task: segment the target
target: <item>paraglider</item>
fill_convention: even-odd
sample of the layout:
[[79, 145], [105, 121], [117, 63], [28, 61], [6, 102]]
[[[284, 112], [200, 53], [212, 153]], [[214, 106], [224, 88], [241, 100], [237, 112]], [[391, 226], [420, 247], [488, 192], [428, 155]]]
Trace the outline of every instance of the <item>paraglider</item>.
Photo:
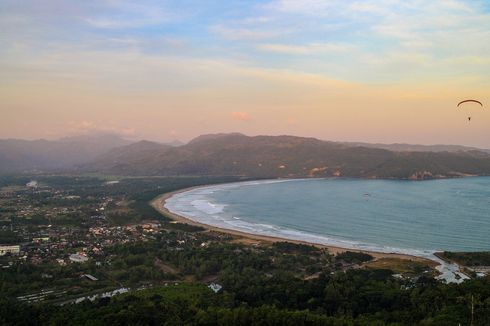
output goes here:
[[[480, 101], [472, 99], [466, 99], [468, 100], [464, 100], [458, 103], [457, 107], [461, 107], [459, 106], [466, 103], [475, 103], [479, 104], [483, 109], [483, 105]], [[468, 116], [468, 121], [471, 121], [471, 116]]]
[[483, 104], [479, 101], [477, 100], [473, 100], [469, 99], [470, 100], [466, 100], [459, 102], [457, 106], [459, 107], [461, 104], [469, 102], [474, 102], [480, 104], [483, 108]]

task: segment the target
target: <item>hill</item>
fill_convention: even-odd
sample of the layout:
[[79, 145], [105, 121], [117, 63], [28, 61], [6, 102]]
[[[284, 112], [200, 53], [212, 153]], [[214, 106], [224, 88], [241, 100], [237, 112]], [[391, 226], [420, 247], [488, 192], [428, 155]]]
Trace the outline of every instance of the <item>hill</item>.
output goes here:
[[8, 139], [0, 140], [0, 173], [11, 173], [39, 171], [57, 171], [71, 168], [77, 165], [91, 161], [102, 154], [116, 147], [128, 145], [130, 142], [117, 136], [104, 134], [102, 135], [82, 136], [63, 138], [59, 140], [31, 140]]
[[387, 150], [399, 152], [460, 152], [477, 151], [481, 151], [490, 154], [490, 149], [481, 149], [473, 147], [464, 146], [458, 145], [445, 145], [441, 144], [435, 145], [426, 145], [410, 144], [398, 143], [390, 144], [374, 143], [352, 142], [342, 142], [347, 146], [353, 147], [357, 147], [361, 146], [364, 147], [385, 149]]
[[286, 136], [259, 136], [251, 137], [234, 133], [199, 136], [184, 146], [174, 147], [154, 143], [142, 142], [114, 149], [91, 162], [80, 166], [80, 171], [127, 175], [236, 175], [261, 178], [294, 177], [318, 177], [341, 176], [348, 177], [381, 178], [426, 179], [472, 175], [490, 175], [490, 153], [470, 149], [462, 151], [395, 151], [374, 147], [358, 146], [351, 144], [323, 141], [313, 138]]

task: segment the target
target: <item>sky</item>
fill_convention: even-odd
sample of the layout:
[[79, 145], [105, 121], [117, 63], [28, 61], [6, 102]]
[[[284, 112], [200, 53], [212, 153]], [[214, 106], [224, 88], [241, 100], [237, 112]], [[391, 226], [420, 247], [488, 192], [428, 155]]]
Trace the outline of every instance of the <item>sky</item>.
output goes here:
[[[315, 137], [326, 140], [392, 143], [459, 144], [490, 148], [490, 2], [486, 0], [263, 0], [167, 0], [153, 1], [83, 0], [1, 0], [0, 5], [0, 138], [49, 139], [88, 133], [114, 133], [133, 139], [168, 141], [176, 139], [186, 141], [201, 134], [224, 132], [240, 132], [250, 135], [275, 135], [284, 134]], [[486, 108], [470, 104], [458, 109], [455, 104], [467, 98], [480, 99]]]

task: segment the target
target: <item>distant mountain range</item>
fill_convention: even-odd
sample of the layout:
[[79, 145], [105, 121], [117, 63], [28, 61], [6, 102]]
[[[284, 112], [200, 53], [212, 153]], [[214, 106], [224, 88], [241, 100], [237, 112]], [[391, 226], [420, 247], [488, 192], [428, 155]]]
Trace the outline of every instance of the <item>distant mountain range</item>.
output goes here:
[[341, 176], [347, 177], [423, 179], [476, 175], [490, 175], [490, 151], [467, 147], [442, 145], [429, 146], [401, 144], [386, 145], [382, 144], [346, 143], [324, 141], [313, 138], [286, 136], [261, 136], [249, 137], [240, 133], [204, 135], [196, 138], [187, 144], [178, 146], [147, 141], [141, 141], [133, 143], [115, 136], [102, 136], [83, 138], [72, 138], [55, 141], [44, 141], [0, 140], [0, 172], [19, 172], [32, 170], [45, 171], [62, 171], [84, 173], [92, 172], [105, 174], [149, 176], [154, 175], [237, 175], [260, 178], [293, 177], [318, 177]]
[[122, 149], [131, 144], [132, 142], [115, 135], [109, 134], [96, 134], [94, 135], [68, 137], [57, 140], [33, 140], [7, 139], [0, 140], [0, 173], [39, 172], [51, 172], [68, 171], [82, 164], [90, 162], [113, 149], [118, 148]]
[[371, 143], [355, 142], [343, 142], [346, 146], [355, 147], [360, 147], [377, 148], [384, 149], [392, 151], [405, 152], [455, 152], [476, 151], [480, 151], [485, 152], [490, 154], [490, 149], [481, 149], [477, 148], [458, 145], [425, 145], [403, 144], [398, 143], [390, 144]]
[[130, 143], [116, 136], [108, 135], [86, 136], [64, 138], [56, 141], [42, 140], [36, 140], [30, 141], [26, 140], [10, 139], [0, 140], [0, 173], [55, 170], [71, 167], [93, 160], [98, 156], [113, 148], [127, 145]]

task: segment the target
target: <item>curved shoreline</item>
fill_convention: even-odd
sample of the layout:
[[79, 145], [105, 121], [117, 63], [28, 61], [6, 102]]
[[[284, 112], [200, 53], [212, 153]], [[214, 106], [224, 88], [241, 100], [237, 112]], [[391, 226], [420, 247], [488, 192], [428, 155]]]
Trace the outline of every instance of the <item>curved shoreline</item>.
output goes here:
[[335, 254], [347, 251], [367, 253], [374, 257], [375, 259], [388, 258], [395, 258], [423, 262], [434, 268], [441, 263], [431, 259], [407, 254], [397, 253], [387, 253], [383, 252], [349, 248], [323, 244], [306, 241], [290, 239], [282, 237], [255, 234], [231, 229], [224, 228], [202, 223], [173, 212], [166, 208], [165, 204], [167, 200], [175, 195], [197, 189], [216, 185], [204, 185], [200, 186], [190, 187], [167, 193], [158, 196], [150, 202], [151, 206], [163, 215], [168, 217], [175, 221], [201, 227], [207, 230], [227, 234], [242, 239], [249, 243], [255, 241], [268, 243], [281, 242], [285, 241], [298, 244], [312, 245], [319, 248], [326, 249], [331, 253]]

